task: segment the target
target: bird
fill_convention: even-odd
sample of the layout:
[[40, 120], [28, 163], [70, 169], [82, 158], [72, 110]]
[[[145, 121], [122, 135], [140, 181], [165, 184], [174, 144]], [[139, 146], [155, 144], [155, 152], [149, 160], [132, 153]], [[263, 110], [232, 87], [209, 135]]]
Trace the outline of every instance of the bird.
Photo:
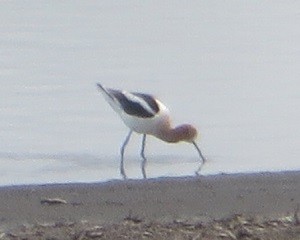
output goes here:
[[192, 124], [183, 124], [176, 127], [172, 127], [170, 113], [168, 109], [161, 101], [149, 94], [136, 92], [130, 92], [122, 90], [118, 90], [104, 87], [101, 83], [97, 83], [98, 88], [103, 95], [105, 99], [113, 109], [121, 118], [125, 124], [130, 129], [120, 149], [121, 158], [120, 165], [120, 173], [125, 180], [127, 177], [124, 167], [124, 153], [127, 145], [133, 132], [144, 135], [142, 137], [142, 146], [140, 154], [142, 158], [141, 167], [142, 175], [145, 180], [147, 177], [145, 167], [146, 167], [147, 159], [145, 155], [146, 136], [151, 135], [163, 141], [170, 143], [175, 143], [183, 141], [193, 144], [199, 155], [201, 161], [199, 168], [194, 172], [198, 175], [206, 161], [200, 149], [195, 140], [198, 134], [197, 130]]

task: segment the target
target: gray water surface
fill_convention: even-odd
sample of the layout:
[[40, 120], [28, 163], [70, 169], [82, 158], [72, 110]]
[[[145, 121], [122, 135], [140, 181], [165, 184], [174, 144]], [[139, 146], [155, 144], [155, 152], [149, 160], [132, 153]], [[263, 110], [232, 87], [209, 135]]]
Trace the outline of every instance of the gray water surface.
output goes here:
[[[201, 138], [197, 141], [208, 160], [202, 174], [213, 174], [217, 173], [300, 170], [299, 152], [300, 138], [300, 3], [296, 1], [188, 1], [86, 1], [12, 1], [0, 2], [0, 142], [0, 185], [36, 183], [104, 181], [119, 178], [119, 150], [128, 130], [97, 90], [95, 83], [99, 82], [109, 87], [154, 94], [170, 108], [174, 124], [192, 123], [199, 129]], [[148, 177], [193, 175], [199, 164], [199, 159], [193, 146], [185, 143], [171, 145], [149, 136], [146, 149], [148, 160]], [[126, 169], [130, 178], [141, 178], [139, 152], [142, 137], [135, 134], [126, 152]]]

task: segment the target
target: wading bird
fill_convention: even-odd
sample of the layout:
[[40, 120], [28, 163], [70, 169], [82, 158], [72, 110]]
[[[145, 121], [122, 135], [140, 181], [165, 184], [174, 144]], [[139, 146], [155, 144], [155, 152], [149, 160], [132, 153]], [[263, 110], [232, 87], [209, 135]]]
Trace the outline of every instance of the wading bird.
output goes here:
[[106, 100], [119, 115], [130, 130], [121, 148], [121, 153], [120, 172], [124, 179], [127, 178], [124, 167], [124, 151], [129, 141], [133, 131], [138, 133], [143, 134], [141, 152], [140, 152], [142, 159], [141, 169], [144, 178], [146, 178], [146, 173], [145, 168], [147, 160], [144, 153], [146, 141], [146, 134], [152, 135], [168, 143], [176, 143], [182, 141], [190, 143], [194, 145], [201, 159], [200, 165], [196, 172], [197, 175], [206, 161], [195, 141], [197, 135], [197, 131], [195, 127], [189, 124], [180, 125], [174, 128], [171, 125], [169, 111], [166, 106], [157, 99], [150, 95], [142, 93], [130, 92], [106, 88], [97, 82], [99, 89], [103, 94]]

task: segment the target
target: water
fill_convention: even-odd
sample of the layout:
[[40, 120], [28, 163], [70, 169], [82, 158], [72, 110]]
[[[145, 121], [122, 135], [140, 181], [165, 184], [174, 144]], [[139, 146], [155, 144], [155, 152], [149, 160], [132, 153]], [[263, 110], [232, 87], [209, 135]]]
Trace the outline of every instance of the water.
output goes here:
[[[0, 185], [35, 183], [106, 181], [119, 178], [119, 148], [128, 131], [119, 118], [110, 108], [96, 89], [95, 82], [111, 87], [151, 93], [159, 97], [171, 110], [175, 125], [188, 122], [197, 126], [201, 133], [199, 144], [208, 161], [202, 174], [292, 170], [300, 170], [299, 152], [300, 134], [299, 122], [300, 116], [300, 3], [296, 1], [223, 1], [191, 1], [187, 3], [180, 1], [100, 1], [96, 2], [80, 1], [65, 2], [59, 1], [2, 1], [0, 9], [0, 97]], [[198, 166], [197, 154], [193, 146], [185, 143], [171, 145], [149, 137], [146, 150], [149, 162], [147, 170], [149, 177], [191, 175]], [[139, 150], [142, 138], [135, 134], [126, 152], [126, 168], [129, 177], [141, 179]]]

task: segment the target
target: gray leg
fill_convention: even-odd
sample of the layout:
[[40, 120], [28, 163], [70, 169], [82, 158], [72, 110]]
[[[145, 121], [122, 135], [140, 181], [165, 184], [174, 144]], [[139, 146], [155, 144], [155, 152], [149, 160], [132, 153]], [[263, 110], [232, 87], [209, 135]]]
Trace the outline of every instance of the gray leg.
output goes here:
[[206, 161], [206, 160], [203, 155], [200, 149], [194, 140], [192, 143], [195, 147], [200, 157], [202, 162], [201, 163], [199, 167], [196, 172], [196, 175], [199, 175], [199, 173], [201, 170]]
[[143, 134], [142, 145], [141, 153], [140, 153], [143, 160], [142, 161], [141, 167], [143, 176], [144, 179], [148, 178], [146, 176], [146, 174], [145, 168], [147, 160], [144, 154], [146, 139], [146, 134]]
[[132, 132], [132, 131], [131, 129], [127, 136], [121, 148], [121, 157], [120, 168], [120, 172], [123, 177], [123, 179], [126, 179], [127, 178], [124, 168], [124, 154], [125, 148], [127, 145], [131, 136]]

